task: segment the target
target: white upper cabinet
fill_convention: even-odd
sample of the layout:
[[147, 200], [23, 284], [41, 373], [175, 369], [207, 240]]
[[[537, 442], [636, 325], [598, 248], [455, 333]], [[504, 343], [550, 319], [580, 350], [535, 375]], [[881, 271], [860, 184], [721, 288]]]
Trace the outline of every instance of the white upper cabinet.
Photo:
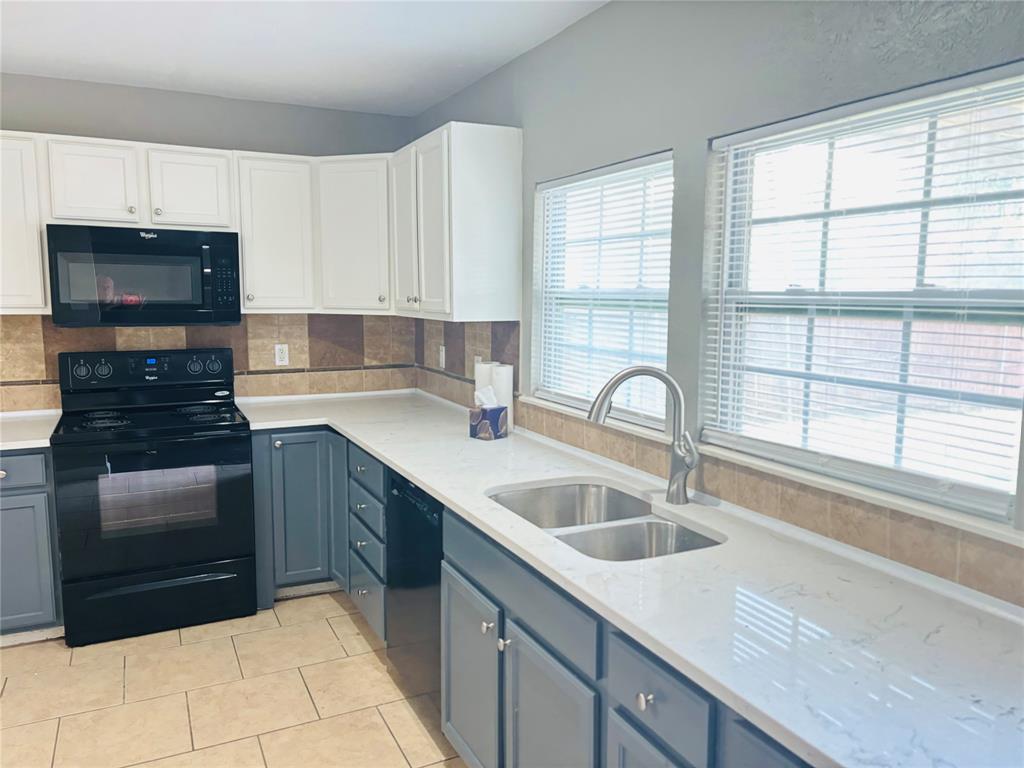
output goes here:
[[396, 287], [396, 311], [401, 314], [421, 314], [451, 321], [520, 320], [522, 241], [522, 141], [520, 128], [450, 122], [393, 154], [391, 164], [391, 215]]
[[227, 152], [156, 148], [148, 150], [151, 221], [155, 224], [226, 227], [232, 224], [231, 155]]
[[324, 159], [319, 162], [319, 217], [322, 305], [324, 309], [381, 311], [390, 309], [388, 226], [388, 156], [354, 156], [345, 158]]
[[243, 154], [238, 159], [244, 307], [251, 310], [276, 309], [315, 309], [313, 282], [313, 241], [311, 159], [290, 156]]
[[1, 137], [0, 142], [0, 175], [2, 179], [0, 190], [0, 279], [0, 311], [17, 310], [40, 310], [46, 307], [45, 273], [42, 256], [35, 142], [30, 138]]
[[415, 144], [416, 155], [418, 255], [419, 289], [417, 307], [420, 311], [447, 315], [451, 308], [451, 271], [449, 189], [449, 130], [445, 128], [427, 135]]
[[136, 222], [141, 220], [139, 182], [137, 162], [138, 150], [137, 145], [80, 141], [49, 140], [48, 145], [50, 172], [51, 210], [53, 218], [86, 219], [90, 220]]
[[419, 258], [418, 254], [416, 170], [415, 147], [409, 146], [393, 154], [390, 163], [390, 196], [391, 241], [394, 265], [395, 293], [395, 307], [401, 312], [416, 312], [419, 289]]

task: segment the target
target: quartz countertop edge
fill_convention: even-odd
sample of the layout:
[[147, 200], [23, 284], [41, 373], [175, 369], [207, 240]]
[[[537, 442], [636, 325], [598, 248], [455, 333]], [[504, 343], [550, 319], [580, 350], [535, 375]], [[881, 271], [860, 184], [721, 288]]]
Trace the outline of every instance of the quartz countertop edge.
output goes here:
[[863, 562], [872, 556], [842, 556], [843, 545], [817, 546], [783, 524], [764, 525], [728, 504], [655, 505], [658, 514], [726, 540], [720, 546], [642, 561], [609, 562], [588, 558], [489, 499], [487, 493], [502, 486], [588, 478], [650, 492], [650, 476], [519, 433], [493, 443], [469, 439], [466, 410], [424, 393], [391, 393], [371, 396], [251, 398], [238, 401], [255, 430], [324, 425], [332, 428], [431, 493], [461, 517], [813, 766], [1007, 766], [1024, 764], [1024, 679], [1019, 671], [1024, 652], [1024, 610], [996, 601], [1001, 610], [987, 609], [984, 601], [958, 600], [939, 578], [923, 574], [912, 580]]
[[61, 410], [37, 410], [35, 411], [14, 411], [0, 414], [0, 450], [9, 451], [49, 447], [51, 435], [61, 415]]

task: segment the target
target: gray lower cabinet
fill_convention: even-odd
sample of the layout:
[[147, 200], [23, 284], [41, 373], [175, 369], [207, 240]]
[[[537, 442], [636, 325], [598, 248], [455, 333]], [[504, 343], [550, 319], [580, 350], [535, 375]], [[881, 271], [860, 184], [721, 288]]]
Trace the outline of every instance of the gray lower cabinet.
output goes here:
[[328, 518], [330, 484], [325, 431], [306, 432], [276, 433], [271, 435], [271, 470], [275, 584], [282, 586], [328, 579], [329, 573]]
[[442, 563], [441, 583], [442, 711], [442, 729], [466, 763], [473, 768], [497, 768], [499, 764], [499, 726], [500, 722], [499, 691], [500, 661], [496, 642], [502, 627], [501, 610], [447, 563]]
[[596, 739], [599, 697], [595, 691], [552, 655], [523, 628], [513, 620], [505, 622], [503, 659], [505, 764], [508, 768], [522, 768], [542, 766], [546, 768], [573, 768], [596, 765]]
[[606, 748], [607, 755], [606, 762], [607, 768], [684, 768], [683, 764], [670, 758], [661, 751], [639, 731], [613, 710], [608, 710]]
[[347, 456], [348, 442], [344, 437], [330, 431], [327, 436], [329, 483], [329, 529], [330, 544], [329, 559], [330, 577], [343, 589], [348, 591], [349, 581], [348, 551], [349, 531], [348, 476]]

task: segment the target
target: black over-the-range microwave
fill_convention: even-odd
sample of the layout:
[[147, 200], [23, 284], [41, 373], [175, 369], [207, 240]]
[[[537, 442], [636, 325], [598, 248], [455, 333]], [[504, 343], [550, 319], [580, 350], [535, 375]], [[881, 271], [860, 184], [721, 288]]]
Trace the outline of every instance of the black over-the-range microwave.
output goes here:
[[236, 324], [240, 322], [240, 283], [238, 233], [51, 224], [47, 228], [49, 267], [53, 323], [62, 326]]

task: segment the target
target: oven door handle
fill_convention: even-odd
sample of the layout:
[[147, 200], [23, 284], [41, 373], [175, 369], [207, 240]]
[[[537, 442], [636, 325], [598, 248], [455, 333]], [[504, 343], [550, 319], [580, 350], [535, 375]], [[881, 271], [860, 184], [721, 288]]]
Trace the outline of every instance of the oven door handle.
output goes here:
[[205, 573], [200, 574], [120, 587], [89, 595], [88, 600], [98, 600], [112, 598], [130, 594], [135, 594], [202, 583], [238, 578], [238, 573]]

